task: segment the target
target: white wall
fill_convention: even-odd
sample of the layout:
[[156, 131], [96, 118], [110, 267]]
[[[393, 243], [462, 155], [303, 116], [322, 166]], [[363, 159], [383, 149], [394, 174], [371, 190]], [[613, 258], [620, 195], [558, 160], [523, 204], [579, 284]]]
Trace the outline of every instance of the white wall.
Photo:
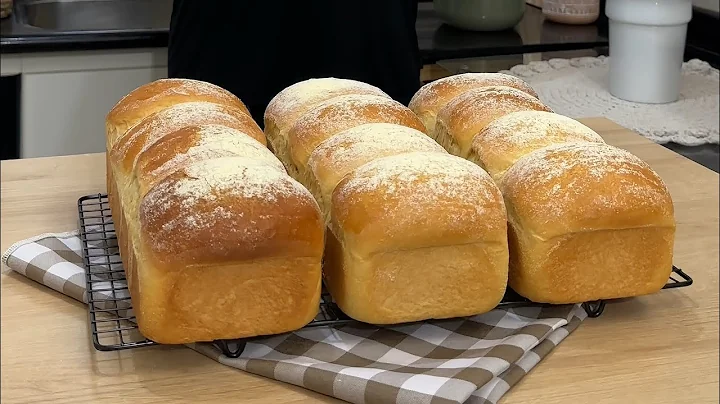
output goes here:
[[105, 116], [120, 98], [138, 87], [167, 75], [167, 48], [36, 53], [2, 55], [2, 74], [22, 73], [21, 93], [20, 158], [26, 158], [105, 152]]

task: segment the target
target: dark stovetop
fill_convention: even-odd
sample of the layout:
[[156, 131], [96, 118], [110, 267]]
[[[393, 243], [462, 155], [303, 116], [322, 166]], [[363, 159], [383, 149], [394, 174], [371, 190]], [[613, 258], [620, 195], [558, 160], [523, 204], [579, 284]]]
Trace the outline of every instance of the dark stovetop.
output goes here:
[[[5, 53], [156, 47], [167, 47], [169, 19], [172, 6], [172, 0], [138, 0], [74, 2], [47, 2], [27, 8], [28, 0], [17, 0], [14, 14], [0, 22], [0, 52]], [[607, 46], [607, 37], [600, 34], [597, 26], [573, 26], [556, 24], [545, 21], [541, 11], [528, 5], [524, 18], [514, 29], [501, 32], [481, 33], [458, 30], [444, 24], [434, 11], [431, 2], [420, 2], [417, 23], [418, 43], [425, 63], [432, 63], [441, 59], [475, 57], [495, 55], [585, 49]], [[26, 22], [31, 20], [35, 25], [46, 27], [41, 29]], [[74, 27], [83, 25], [81, 30]]]

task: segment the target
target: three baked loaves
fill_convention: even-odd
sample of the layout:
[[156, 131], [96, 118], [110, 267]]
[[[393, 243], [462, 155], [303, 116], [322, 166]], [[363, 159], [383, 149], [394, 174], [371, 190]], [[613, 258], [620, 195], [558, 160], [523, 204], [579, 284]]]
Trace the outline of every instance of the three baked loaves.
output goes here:
[[507, 75], [483, 73], [452, 76], [424, 86], [406, 108], [377, 88], [354, 80], [327, 78], [306, 80], [282, 90], [266, 108], [264, 133], [238, 98], [211, 83], [174, 79], [159, 80], [137, 89], [119, 101], [106, 118], [108, 193], [119, 246], [140, 331], [149, 339], [171, 344], [276, 334], [301, 328], [317, 315], [322, 281], [345, 314], [366, 323], [387, 324], [473, 315], [489, 311], [500, 302], [508, 285], [534, 302], [573, 303], [654, 293], [666, 283], [671, 270], [675, 226], [672, 200], [662, 180], [641, 159], [605, 143], [600, 136], [579, 122], [552, 112], [525, 82]]

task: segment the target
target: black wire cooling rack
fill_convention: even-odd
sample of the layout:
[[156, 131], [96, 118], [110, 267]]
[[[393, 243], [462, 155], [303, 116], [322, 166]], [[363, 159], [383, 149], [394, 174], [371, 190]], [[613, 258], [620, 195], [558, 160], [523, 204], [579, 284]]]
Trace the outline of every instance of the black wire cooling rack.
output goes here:
[[[141, 335], [136, 324], [124, 270], [120, 258], [107, 194], [95, 194], [82, 197], [78, 201], [79, 223], [86, 277], [91, 337], [95, 348], [101, 351], [111, 351], [142, 347], [157, 344]], [[340, 325], [353, 321], [340, 310], [327, 292], [323, 291], [318, 316], [307, 327], [332, 326]], [[693, 282], [692, 278], [677, 267], [673, 267], [673, 272], [664, 289], [690, 286]], [[229, 357], [239, 357], [246, 343], [239, 341], [214, 341], [215, 346]], [[517, 307], [532, 303], [509, 289], [498, 307]], [[605, 308], [605, 301], [583, 303], [583, 306], [589, 317], [599, 317]]]

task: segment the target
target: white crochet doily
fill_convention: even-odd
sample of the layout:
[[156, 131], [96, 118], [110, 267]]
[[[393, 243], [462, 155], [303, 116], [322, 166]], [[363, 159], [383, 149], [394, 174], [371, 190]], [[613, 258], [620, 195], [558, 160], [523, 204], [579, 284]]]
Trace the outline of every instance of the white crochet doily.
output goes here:
[[612, 96], [608, 90], [609, 57], [600, 56], [570, 59], [555, 59], [516, 66], [502, 73], [512, 74], [525, 80], [536, 90], [542, 101], [556, 112], [576, 119], [587, 117], [605, 117], [658, 143], [676, 142], [683, 145], [720, 144], [719, 125], [719, 72], [707, 63], [699, 60], [692, 60], [683, 64], [681, 93], [679, 101], [668, 104], [642, 104], [625, 101]]

